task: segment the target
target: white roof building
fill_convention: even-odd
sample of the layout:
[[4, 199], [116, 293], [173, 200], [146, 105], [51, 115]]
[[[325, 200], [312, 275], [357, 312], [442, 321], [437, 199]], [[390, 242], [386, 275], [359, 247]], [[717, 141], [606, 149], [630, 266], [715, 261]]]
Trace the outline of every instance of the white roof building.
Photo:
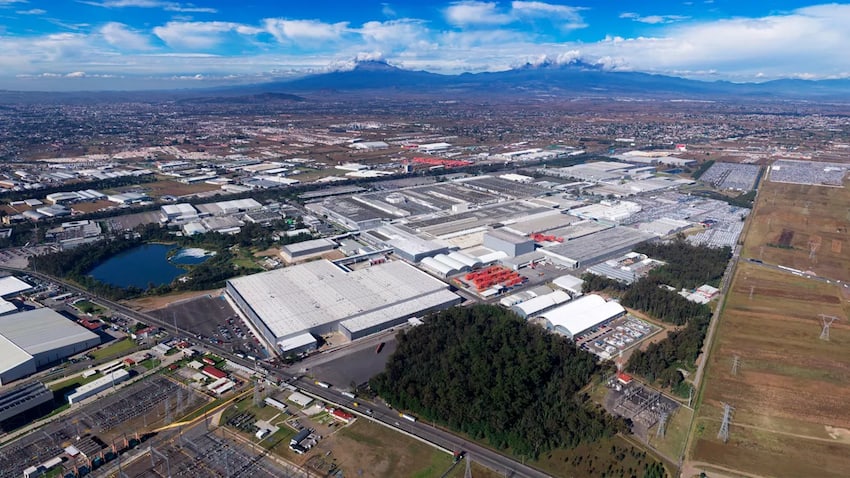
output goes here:
[[567, 274], [557, 278], [553, 280], [553, 284], [557, 287], [566, 291], [574, 295], [581, 295], [584, 281], [580, 278], [576, 277], [572, 275]]
[[563, 303], [567, 302], [571, 299], [570, 295], [563, 291], [559, 290], [518, 303], [510, 308], [523, 318], [528, 318], [541, 312]]
[[31, 285], [14, 276], [8, 276], [0, 278], [0, 297], [4, 298], [21, 293], [32, 288]]
[[612, 301], [607, 302], [599, 295], [587, 295], [572, 302], [558, 307], [541, 314], [542, 318], [546, 319], [546, 328], [566, 336], [571, 339], [584, 332], [625, 314], [625, 310], [619, 303]]
[[348, 272], [325, 259], [229, 280], [226, 285], [228, 293], [270, 344], [287, 344], [289, 340], [306, 333], [321, 334], [338, 331], [353, 339], [393, 326], [409, 318], [458, 303], [461, 298], [448, 290], [448, 285], [404, 262], [394, 261]]

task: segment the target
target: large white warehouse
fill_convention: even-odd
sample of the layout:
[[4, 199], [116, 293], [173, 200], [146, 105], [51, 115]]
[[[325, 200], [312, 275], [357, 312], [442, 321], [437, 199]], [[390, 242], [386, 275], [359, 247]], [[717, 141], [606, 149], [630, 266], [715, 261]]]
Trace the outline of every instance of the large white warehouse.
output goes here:
[[445, 283], [401, 261], [393, 261], [353, 271], [346, 271], [326, 259], [229, 280], [226, 288], [229, 295], [269, 344], [285, 354], [295, 353], [315, 348], [317, 344], [314, 336], [339, 331], [352, 340], [400, 324], [409, 318], [449, 307], [460, 302], [460, 297], [450, 291]]
[[13, 380], [35, 373], [37, 369], [93, 347], [100, 343], [100, 337], [49, 308], [41, 308], [0, 317], [0, 381], [0, 385], [6, 384]]
[[604, 324], [627, 313], [619, 303], [612, 301], [607, 302], [600, 295], [587, 295], [571, 302], [543, 313], [539, 316], [546, 320], [546, 328], [566, 336], [571, 339], [593, 328]]

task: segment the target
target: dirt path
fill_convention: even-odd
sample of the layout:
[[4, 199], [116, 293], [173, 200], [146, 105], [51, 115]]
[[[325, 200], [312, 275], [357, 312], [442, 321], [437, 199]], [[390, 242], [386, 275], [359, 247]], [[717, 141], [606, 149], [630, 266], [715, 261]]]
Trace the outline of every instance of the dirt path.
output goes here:
[[191, 291], [154, 297], [146, 297], [125, 301], [123, 302], [126, 306], [138, 311], [145, 312], [149, 312], [163, 308], [170, 304], [193, 299], [202, 296], [207, 295], [216, 296], [222, 294], [222, 289], [214, 289], [216, 290], [195, 291]]
[[[743, 472], [725, 467], [702, 462], [688, 462], [683, 463], [680, 476], [684, 478], [689, 478], [698, 477], [702, 471], [710, 472], [711, 478], [738, 478], [742, 477], [751, 478], [769, 478], [764, 476]], [[716, 471], [730, 473], [727, 475], [719, 475]]]

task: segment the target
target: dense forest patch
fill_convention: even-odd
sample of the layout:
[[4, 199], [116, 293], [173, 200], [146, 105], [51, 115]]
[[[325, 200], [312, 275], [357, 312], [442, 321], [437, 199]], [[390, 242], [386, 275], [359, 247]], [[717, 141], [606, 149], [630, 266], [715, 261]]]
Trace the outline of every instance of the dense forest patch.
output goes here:
[[595, 356], [577, 348], [567, 339], [530, 324], [509, 311], [490, 305], [478, 305], [467, 308], [454, 308], [432, 315], [424, 324], [399, 335], [398, 348], [391, 358], [385, 371], [372, 379], [371, 386], [379, 394], [395, 406], [487, 442], [500, 449], [508, 449], [516, 455], [535, 457], [544, 452], [561, 447], [574, 447], [583, 442], [591, 442], [627, 429], [624, 422], [606, 414], [602, 409], [588, 407], [579, 391], [604, 369]]

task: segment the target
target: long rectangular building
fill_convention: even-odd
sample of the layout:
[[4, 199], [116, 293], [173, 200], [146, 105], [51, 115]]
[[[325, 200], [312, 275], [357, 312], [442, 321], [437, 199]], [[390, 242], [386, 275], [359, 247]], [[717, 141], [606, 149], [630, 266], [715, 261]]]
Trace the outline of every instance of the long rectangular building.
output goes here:
[[49, 308], [41, 308], [0, 317], [0, 381], [0, 385], [33, 373], [41, 367], [96, 346], [100, 343], [100, 337]]
[[229, 295], [268, 343], [280, 352], [290, 354], [315, 348], [317, 342], [313, 336], [339, 331], [351, 340], [400, 324], [409, 318], [449, 307], [460, 302], [460, 297], [448, 290], [448, 285], [404, 262], [395, 261], [347, 272], [326, 259], [298, 265], [229, 280], [226, 288]]

